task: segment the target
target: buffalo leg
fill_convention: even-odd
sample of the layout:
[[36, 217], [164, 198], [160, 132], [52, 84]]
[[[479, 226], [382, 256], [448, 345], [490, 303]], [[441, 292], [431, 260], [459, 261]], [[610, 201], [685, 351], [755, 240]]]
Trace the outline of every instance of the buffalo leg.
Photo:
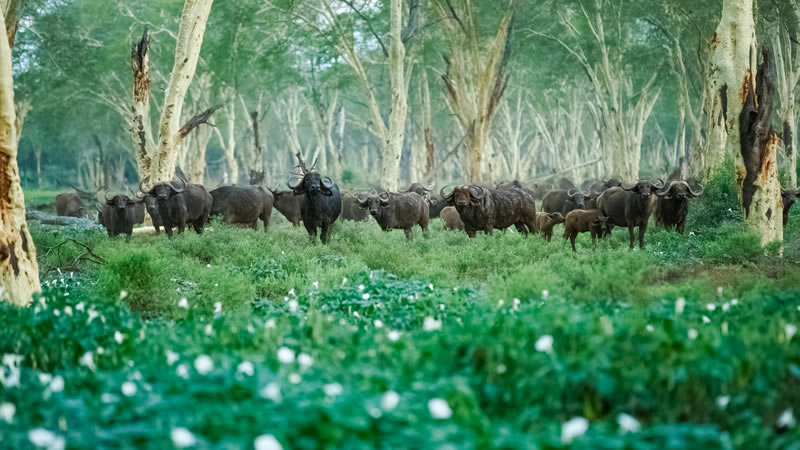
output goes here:
[[592, 242], [593, 248], [596, 244], [596, 240], [597, 234], [594, 230], [590, 230], [591, 240], [592, 238]]
[[203, 233], [204, 225], [205, 221], [198, 220], [192, 223], [193, 227], [197, 234], [201, 234]]
[[630, 249], [634, 249], [634, 244], [635, 240], [634, 233], [634, 228], [633, 224], [628, 226], [629, 234], [629, 247]]
[[321, 227], [321, 235], [320, 233], [321, 238], [321, 242], [324, 244], [328, 244], [329, 240], [329, 229], [330, 225], [325, 223], [323, 223]]
[[408, 229], [404, 229], [404, 233], [406, 238], [408, 241], [412, 241], [413, 239], [413, 234], [411, 228], [406, 228]]
[[474, 238], [476, 235], [476, 230], [475, 230], [468, 228], [465, 225], [465, 231], [468, 235], [470, 238]]
[[268, 228], [270, 220], [270, 214], [265, 212], [264, 214], [263, 212], [261, 217], [263, 224], [264, 228], [264, 232], [266, 232]]
[[681, 234], [685, 233], [684, 232], [685, 220], [681, 220], [676, 226], [676, 231]]
[[569, 236], [570, 241], [573, 252], [576, 252], [575, 240], [576, 240], [577, 233], [571, 233]]
[[644, 236], [647, 228], [647, 224], [645, 223], [640, 225], [639, 226], [638, 233], [640, 249], [644, 249]]
[[166, 225], [165, 223], [164, 228], [165, 232], [170, 240], [173, 236], [172, 227], [171, 225]]
[[420, 225], [421, 228], [423, 233], [423, 237], [427, 239], [429, 237], [428, 224], [429, 223], [425, 222], [424, 225]]

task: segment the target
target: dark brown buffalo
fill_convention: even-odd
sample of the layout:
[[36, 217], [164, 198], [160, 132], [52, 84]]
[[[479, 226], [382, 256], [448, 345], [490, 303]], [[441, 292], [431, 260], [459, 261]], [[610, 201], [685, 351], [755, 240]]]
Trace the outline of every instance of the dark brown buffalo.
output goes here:
[[675, 228], [678, 233], [683, 233], [688, 210], [688, 200], [696, 197], [702, 195], [702, 188], [698, 191], [694, 191], [686, 181], [672, 180], [664, 189], [660, 190], [655, 193], [657, 197], [655, 209], [655, 217], [656, 223], [663, 226], [668, 230]]
[[542, 212], [537, 215], [536, 223], [538, 231], [543, 236], [546, 241], [550, 241], [553, 234], [553, 229], [556, 224], [564, 223], [565, 217], [559, 212], [545, 213], [547, 212]]
[[273, 195], [261, 185], [241, 187], [237, 186], [223, 186], [211, 191], [212, 203], [210, 216], [222, 216], [225, 223], [249, 227], [256, 230], [259, 218], [263, 223], [265, 233], [268, 228], [274, 201]]
[[[208, 219], [211, 209], [213, 199], [203, 185], [188, 183], [182, 179], [177, 182], [162, 182], [155, 185], [145, 194], [155, 197], [158, 208], [158, 214], [168, 237], [172, 239], [172, 229], [177, 227], [179, 234], [184, 232], [187, 224], [191, 224], [198, 234], [203, 233], [203, 228]], [[142, 183], [147, 184], [147, 178]], [[140, 183], [140, 191], [143, 188]]]
[[106, 197], [106, 201], [98, 217], [100, 224], [106, 228], [109, 237], [114, 237], [121, 234], [127, 235], [126, 241], [130, 239], [135, 221], [135, 208], [142, 203], [134, 200], [125, 195], [120, 194], [110, 198]]
[[57, 195], [55, 203], [56, 207], [56, 212], [58, 216], [75, 217], [85, 217], [85, 211], [84, 204], [79, 195], [74, 193], [63, 193]]
[[301, 219], [300, 205], [305, 195], [297, 195], [292, 191], [286, 191], [280, 192], [276, 190], [271, 190], [274, 200], [273, 207], [281, 213], [294, 227], [299, 226]]
[[257, 171], [251, 169], [249, 175], [250, 185], [263, 185], [265, 180], [266, 173], [263, 171]]
[[575, 209], [585, 209], [585, 203], [586, 197], [590, 195], [590, 191], [583, 191], [572, 189], [568, 190], [558, 189], [550, 191], [546, 194], [542, 203], [542, 211], [547, 212], [560, 212], [565, 216], [571, 211]]
[[603, 215], [599, 209], [585, 210], [578, 209], [572, 211], [566, 216], [564, 224], [564, 239], [569, 239], [571, 244], [572, 250], [576, 252], [575, 240], [578, 234], [584, 232], [590, 232], [593, 245], [595, 244], [597, 237], [601, 238], [610, 234], [612, 225], [611, 225], [609, 217]]
[[663, 189], [664, 185], [663, 180], [655, 183], [643, 179], [632, 186], [613, 187], [607, 190], [601, 194], [597, 201], [598, 207], [604, 216], [608, 216], [614, 225], [629, 228], [630, 248], [634, 249], [634, 228], [639, 226], [639, 247], [644, 249], [644, 237], [653, 208], [652, 195], [655, 191]]
[[458, 212], [455, 207], [451, 206], [447, 206], [441, 210], [440, 217], [442, 220], [444, 225], [444, 229], [449, 230], [464, 230], [464, 224], [460, 217]]
[[557, 185], [559, 189], [565, 190], [569, 190], [573, 189], [577, 190], [576, 186], [572, 181], [565, 177], [561, 177], [556, 184]]
[[783, 225], [785, 228], [788, 224], [789, 218], [789, 212], [791, 208], [800, 194], [800, 189], [781, 189], [781, 195], [783, 203]]
[[394, 229], [403, 229], [407, 240], [412, 240], [412, 226], [419, 225], [423, 232], [424, 237], [428, 235], [429, 208], [427, 200], [422, 196], [414, 192], [402, 193], [384, 193], [370, 195], [360, 194], [357, 199], [360, 208], [367, 210], [380, 226], [383, 231], [390, 231]]
[[503, 230], [514, 225], [519, 232], [525, 235], [530, 232], [536, 232], [536, 216], [535, 201], [530, 191], [517, 188], [501, 189], [489, 189], [477, 185], [457, 186], [449, 195], [444, 195], [444, 189], [440, 192], [450, 205], [455, 206], [464, 224], [464, 229], [470, 237], [474, 237], [477, 231], [482, 231], [486, 234], [491, 235], [494, 229]]
[[157, 235], [160, 234], [160, 229], [163, 225], [161, 218], [158, 211], [158, 205], [156, 197], [146, 194], [142, 198], [145, 209], [150, 216], [156, 233]]
[[346, 193], [342, 195], [342, 211], [341, 216], [343, 220], [358, 221], [369, 221], [369, 214], [366, 210], [359, 207], [357, 195], [352, 193]]
[[533, 194], [535, 199], [540, 201], [544, 199], [545, 195], [551, 190], [551, 186], [543, 184], [534, 184], [530, 187], [532, 187]]
[[305, 164], [302, 160], [299, 153], [295, 154], [300, 161], [300, 166], [302, 170], [302, 175], [296, 175], [290, 178], [287, 182], [288, 187], [293, 190], [296, 195], [303, 195], [301, 206], [301, 214], [302, 220], [312, 242], [316, 242], [317, 228], [321, 229], [320, 238], [323, 244], [327, 244], [329, 240], [329, 231], [331, 226], [339, 217], [342, 207], [342, 202], [339, 188], [330, 177], [322, 177], [319, 173], [314, 171], [314, 165], [310, 171], [306, 169]]
[[425, 199], [430, 205], [431, 193], [434, 187], [434, 184], [425, 185], [419, 182], [415, 182], [410, 185], [405, 189], [398, 191], [401, 193], [407, 193], [412, 192], [416, 193]]
[[429, 208], [429, 217], [432, 218], [440, 217], [440, 215], [444, 208], [448, 206], [448, 201], [442, 197], [438, 194], [434, 194], [431, 196], [431, 200]]

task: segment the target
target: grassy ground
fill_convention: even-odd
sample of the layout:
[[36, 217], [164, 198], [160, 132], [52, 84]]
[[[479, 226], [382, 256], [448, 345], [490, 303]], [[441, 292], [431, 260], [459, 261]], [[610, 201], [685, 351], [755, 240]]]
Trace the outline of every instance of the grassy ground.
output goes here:
[[[309, 245], [305, 231], [275, 217], [268, 233], [237, 229], [215, 222], [201, 237], [191, 232], [170, 241], [164, 236], [135, 236], [131, 242], [107, 239], [102, 230], [56, 229], [32, 225], [47, 293], [36, 308], [1, 307], [0, 352], [23, 355], [19, 387], [0, 390], [0, 401], [14, 404], [17, 411], [10, 423], [0, 420], [0, 440], [14, 446], [30, 445], [30, 429], [45, 428], [72, 447], [165, 447], [176, 429], [187, 428], [200, 447], [238, 448], [251, 446], [259, 435], [271, 434], [287, 448], [559, 448], [570, 444], [578, 448], [796, 448], [800, 434], [786, 412], [800, 404], [800, 348], [791, 326], [800, 325], [800, 223], [796, 216], [787, 232], [783, 259], [764, 253], [755, 237], [732, 222], [706, 220], [707, 212], [723, 206], [712, 201], [697, 206], [688, 235], [649, 231], [646, 251], [627, 250], [627, 232], [620, 230], [593, 249], [588, 235], [579, 237], [577, 255], [559, 237], [549, 243], [511, 231], [469, 240], [464, 233], [445, 232], [435, 220], [428, 240], [417, 229], [413, 243], [406, 242], [401, 231], [382, 233], [374, 222], [338, 224], [330, 246]], [[583, 417], [590, 423], [587, 433], [568, 444], [564, 423], [574, 417]], [[43, 373], [64, 377], [64, 389], [56, 389]], [[86, 260], [86, 248], [66, 239], [91, 247], [95, 263]]]

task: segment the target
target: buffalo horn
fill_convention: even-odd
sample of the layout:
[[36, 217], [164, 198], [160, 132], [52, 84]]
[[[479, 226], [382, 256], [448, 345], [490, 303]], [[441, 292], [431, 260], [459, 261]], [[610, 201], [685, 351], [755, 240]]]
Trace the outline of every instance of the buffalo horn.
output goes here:
[[481, 186], [476, 185], [472, 185], [471, 187], [470, 185], [470, 193], [475, 199], [479, 200], [485, 197], [485, 189]]
[[298, 188], [302, 182], [304, 178], [297, 176], [291, 176], [287, 181], [287, 185], [290, 189], [294, 190]]
[[183, 186], [179, 189], [175, 187], [174, 183], [170, 182], [170, 186], [174, 192], [176, 194], [183, 193], [185, 190], [187, 182], [184, 179], [179, 177], [179, 181], [181, 181], [182, 185]]
[[332, 188], [334, 184], [333, 180], [329, 177], [325, 176], [327, 177], [323, 177], [321, 181], [322, 185], [327, 189], [331, 189]]
[[697, 192], [693, 190], [689, 184], [685, 181], [681, 181], [681, 183], [685, 184], [691, 197], [694, 198], [700, 196], [704, 191], [704, 189], [702, 185], [700, 185], [700, 189]]

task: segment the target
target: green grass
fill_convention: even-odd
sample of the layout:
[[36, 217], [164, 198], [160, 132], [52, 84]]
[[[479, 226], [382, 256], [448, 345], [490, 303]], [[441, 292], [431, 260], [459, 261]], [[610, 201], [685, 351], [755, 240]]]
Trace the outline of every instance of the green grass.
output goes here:
[[[0, 420], [0, 441], [11, 447], [30, 446], [28, 431], [41, 426], [65, 438], [68, 448], [165, 448], [175, 427], [191, 429], [200, 447], [248, 448], [257, 435], [272, 434], [287, 448], [562, 448], [561, 424], [578, 415], [590, 421], [588, 433], [571, 444], [576, 448], [792, 448], [800, 439], [799, 428], [777, 428], [777, 420], [789, 407], [800, 413], [800, 343], [788, 337], [786, 325], [800, 325], [800, 221], [796, 216], [786, 231], [784, 259], [765, 255], [756, 238], [733, 221], [716, 225], [695, 222], [686, 236], [650, 229], [645, 250], [628, 251], [625, 229], [593, 248], [589, 236], [579, 236], [577, 254], [558, 236], [550, 243], [510, 231], [470, 239], [463, 233], [446, 231], [434, 220], [429, 240], [416, 229], [413, 242], [406, 242], [401, 231], [382, 233], [374, 222], [337, 224], [330, 246], [310, 245], [304, 231], [274, 216], [269, 232], [231, 228], [215, 221], [202, 236], [190, 232], [169, 241], [165, 236], [135, 235], [130, 243], [106, 238], [100, 229], [55, 229], [32, 224], [46, 286], [45, 299], [29, 309], [0, 305], [0, 352], [22, 354], [20, 386], [0, 388], [0, 401], [17, 405], [12, 423]], [[312, 366], [280, 362], [276, 355], [282, 346], [313, 357]], [[433, 419], [427, 407], [431, 398], [444, 398], [453, 412], [449, 419]], [[639, 433], [622, 434], [616, 418], [624, 412], [642, 423]], [[39, 379], [42, 373], [62, 375], [64, 391], [53, 392]], [[381, 408], [382, 395], [392, 389], [401, 398], [395, 409]], [[202, 374], [193, 365], [201, 354], [212, 358], [214, 369]], [[85, 248], [66, 239], [86, 244], [103, 261], [81, 261]], [[553, 337], [552, 352], [536, 351], [541, 336]], [[134, 383], [137, 392], [129, 398], [120, 391], [124, 382]], [[93, 353], [94, 370], [79, 362], [88, 351]], [[237, 369], [244, 360], [253, 365], [252, 376]], [[264, 394], [267, 385], [279, 387], [280, 397]], [[168, 362], [167, 351], [179, 358]]]

